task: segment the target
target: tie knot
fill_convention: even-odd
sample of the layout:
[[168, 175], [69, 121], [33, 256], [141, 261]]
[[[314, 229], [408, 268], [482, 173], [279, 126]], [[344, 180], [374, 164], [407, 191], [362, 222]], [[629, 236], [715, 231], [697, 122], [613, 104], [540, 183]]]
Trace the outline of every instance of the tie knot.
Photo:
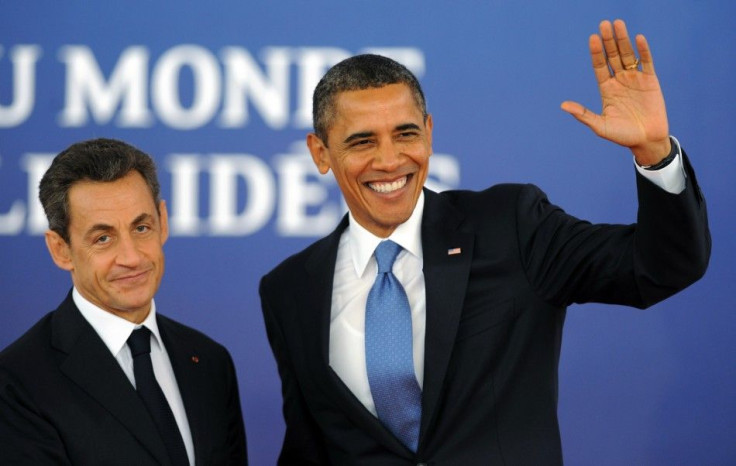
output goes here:
[[378, 266], [378, 273], [384, 273], [391, 272], [393, 264], [395, 260], [402, 248], [403, 247], [392, 241], [389, 240], [385, 241], [381, 241], [374, 252]]
[[150, 353], [150, 330], [145, 327], [141, 327], [133, 331], [127, 341], [127, 343], [131, 350], [133, 357], [136, 357], [141, 354]]

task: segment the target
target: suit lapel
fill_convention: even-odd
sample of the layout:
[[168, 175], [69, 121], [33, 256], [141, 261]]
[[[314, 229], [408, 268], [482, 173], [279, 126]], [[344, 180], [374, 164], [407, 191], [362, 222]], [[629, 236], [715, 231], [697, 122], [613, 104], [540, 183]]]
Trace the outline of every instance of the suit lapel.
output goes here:
[[298, 325], [303, 325], [303, 335], [317, 335], [318, 338], [305, 338], [310, 356], [307, 360], [313, 361], [314, 365], [311, 369], [315, 379], [322, 387], [329, 397], [337, 402], [345, 414], [363, 430], [390, 449], [401, 456], [406, 456], [410, 454], [409, 450], [366, 409], [329, 365], [329, 342], [333, 283], [337, 253], [341, 235], [348, 226], [347, 214], [333, 233], [320, 242], [306, 262], [307, 279], [306, 287], [301, 294], [307, 300], [299, 306], [310, 311], [304, 314], [304, 320], [300, 320]]
[[302, 295], [308, 297], [308, 302], [304, 302], [304, 308], [311, 310], [302, 324], [310, 326], [311, 335], [318, 335], [317, 339], [307, 339], [318, 346], [312, 349], [320, 357], [316, 359], [321, 367], [329, 367], [329, 327], [331, 316], [332, 291], [337, 250], [342, 233], [348, 225], [347, 215], [345, 216], [334, 232], [318, 244], [311, 256], [307, 260], [305, 265], [308, 276], [308, 282]]
[[68, 355], [60, 364], [60, 369], [85, 392], [99, 403], [129, 431], [152, 455], [160, 464], [169, 464], [165, 448], [147, 410], [117, 362], [94, 330], [82, 316], [74, 304], [70, 293], [54, 315], [52, 325], [52, 346]]
[[425, 206], [422, 225], [423, 269], [425, 279], [426, 303], [425, 367], [423, 389], [423, 407], [420, 434], [420, 443], [435, 420], [437, 408], [453, 347], [463, 305], [473, 256], [474, 237], [472, 233], [464, 232], [457, 229], [464, 217], [436, 193], [425, 190]]

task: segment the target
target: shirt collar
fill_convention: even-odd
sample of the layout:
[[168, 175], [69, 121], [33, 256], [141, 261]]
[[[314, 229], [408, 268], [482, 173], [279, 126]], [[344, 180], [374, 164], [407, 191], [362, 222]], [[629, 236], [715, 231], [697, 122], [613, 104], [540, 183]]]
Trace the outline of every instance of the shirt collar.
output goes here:
[[357, 276], [362, 276], [376, 248], [380, 242], [389, 239], [395, 242], [408, 252], [420, 259], [422, 258], [421, 227], [424, 205], [424, 193], [422, 190], [411, 216], [404, 223], [400, 224], [388, 238], [381, 238], [374, 235], [358, 223], [349, 211], [349, 225], [346, 232], [349, 240], [350, 253]]
[[126, 343], [133, 330], [144, 326], [148, 328], [154, 336], [154, 343], [161, 346], [161, 338], [157, 324], [155, 303], [152, 299], [151, 305], [151, 309], [145, 320], [140, 324], [136, 324], [115, 315], [96, 306], [82, 296], [74, 286], [73, 293], [73, 300], [82, 315], [93, 328], [111, 352], [113, 356], [117, 356]]

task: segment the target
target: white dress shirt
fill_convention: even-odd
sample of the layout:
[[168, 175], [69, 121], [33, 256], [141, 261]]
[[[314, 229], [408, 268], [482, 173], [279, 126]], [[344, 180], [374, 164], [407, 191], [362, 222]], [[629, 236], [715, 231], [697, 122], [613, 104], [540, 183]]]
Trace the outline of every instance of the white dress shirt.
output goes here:
[[[356, 222], [353, 215], [349, 212], [349, 225], [341, 235], [336, 260], [332, 294], [329, 351], [329, 364], [336, 373], [362, 404], [376, 416], [376, 411], [370, 390], [365, 361], [365, 308], [369, 292], [376, 278], [377, 266], [373, 253], [378, 244], [384, 240], [372, 234]], [[424, 193], [421, 193], [412, 215], [387, 238], [399, 244], [403, 248], [393, 265], [393, 273], [405, 289], [411, 309], [412, 318], [414, 367], [419, 386], [423, 387], [426, 314], [426, 298], [423, 271], [423, 256], [421, 240], [421, 226], [424, 204]], [[670, 164], [659, 170], [647, 170], [634, 163], [638, 172], [662, 189], [673, 194], [678, 194], [685, 189], [685, 175], [679, 142], [672, 136], [678, 154]]]
[[[330, 365], [347, 386], [370, 412], [377, 415], [370, 390], [365, 361], [365, 310], [368, 294], [376, 278], [377, 264], [373, 253], [378, 244], [384, 240], [367, 231], [350, 215], [349, 225], [341, 237], [337, 255], [333, 287], [330, 331], [329, 354]], [[423, 191], [410, 218], [396, 229], [388, 238], [403, 247], [394, 263], [392, 271], [404, 288], [411, 306], [414, 366], [419, 386], [423, 387], [425, 324], [426, 303], [421, 240], [421, 222], [424, 205]]]
[[639, 166], [634, 159], [634, 164], [638, 172], [643, 176], [665, 191], [674, 194], [679, 194], [685, 189], [686, 183], [686, 177], [682, 160], [682, 155], [680, 143], [675, 137], [670, 136], [670, 139], [673, 144], [677, 154], [674, 160], [668, 165], [658, 170], [648, 170]]
[[151, 310], [144, 321], [138, 325], [99, 308], [84, 298], [75, 287], [73, 291], [73, 300], [82, 315], [93, 328], [108, 348], [133, 386], [136, 388], [132, 354], [127, 344], [127, 340], [134, 330], [143, 326], [151, 330], [151, 359], [155, 377], [162, 390], [173, 413], [186, 448], [190, 465], [194, 466], [194, 447], [190, 428], [178, 386], [169, 357], [160, 335], [156, 319], [155, 302], [151, 302]]

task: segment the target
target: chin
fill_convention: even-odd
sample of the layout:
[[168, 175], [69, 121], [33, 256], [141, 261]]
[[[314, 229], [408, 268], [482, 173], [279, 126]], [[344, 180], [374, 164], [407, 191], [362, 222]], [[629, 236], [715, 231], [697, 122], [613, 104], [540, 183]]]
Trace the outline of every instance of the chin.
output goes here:
[[147, 294], [144, 296], [130, 296], [122, 297], [117, 300], [118, 308], [131, 312], [133, 312], [138, 310], [149, 305], [153, 298], [151, 295]]

